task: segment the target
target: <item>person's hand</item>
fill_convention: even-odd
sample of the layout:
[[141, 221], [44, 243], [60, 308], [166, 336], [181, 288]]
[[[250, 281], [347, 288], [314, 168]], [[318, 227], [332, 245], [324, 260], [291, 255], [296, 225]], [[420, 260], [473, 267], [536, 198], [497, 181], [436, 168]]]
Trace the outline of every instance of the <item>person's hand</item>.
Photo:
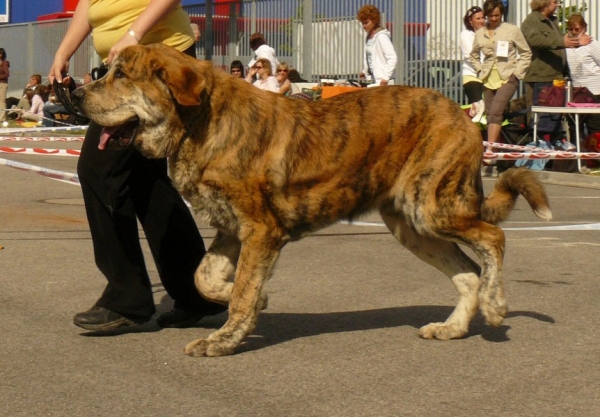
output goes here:
[[567, 33], [564, 38], [565, 47], [568, 48], [576, 48], [580, 46], [580, 42], [579, 38], [575, 37], [569, 37]]
[[592, 39], [592, 37], [586, 33], [583, 33], [578, 36], [579, 41], [579, 46], [585, 46], [591, 43]]
[[55, 78], [60, 84], [64, 82], [69, 83], [70, 77], [68, 73], [69, 63], [68, 59], [63, 58], [58, 56], [56, 56], [48, 74], [48, 80], [50, 84], [53, 84]]
[[383, 80], [383, 78], [380, 82], [380, 86], [387, 86], [388, 84], [388, 80]]
[[362, 71], [359, 75], [360, 80], [361, 79], [365, 79], [366, 77], [364, 73]]
[[118, 55], [121, 51], [127, 47], [140, 44], [135, 37], [129, 34], [128, 30], [121, 38], [110, 50], [106, 61], [109, 66], [112, 62]]

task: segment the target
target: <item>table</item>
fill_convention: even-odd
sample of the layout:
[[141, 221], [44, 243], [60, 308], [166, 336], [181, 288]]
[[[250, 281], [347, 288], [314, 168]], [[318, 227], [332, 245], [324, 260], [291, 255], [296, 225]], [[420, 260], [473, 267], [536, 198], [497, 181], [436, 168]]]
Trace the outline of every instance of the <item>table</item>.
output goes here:
[[[596, 114], [600, 115], [600, 107], [556, 107], [532, 106], [531, 111], [533, 115], [533, 134], [534, 140], [537, 140], [537, 133], [538, 115], [541, 113], [567, 114], [574, 118], [574, 120], [576, 127], [576, 146], [577, 152], [580, 152], [580, 142], [579, 119], [579, 115], [583, 114], [587, 115], [592, 114]], [[581, 159], [577, 159], [578, 170], [581, 172]]]

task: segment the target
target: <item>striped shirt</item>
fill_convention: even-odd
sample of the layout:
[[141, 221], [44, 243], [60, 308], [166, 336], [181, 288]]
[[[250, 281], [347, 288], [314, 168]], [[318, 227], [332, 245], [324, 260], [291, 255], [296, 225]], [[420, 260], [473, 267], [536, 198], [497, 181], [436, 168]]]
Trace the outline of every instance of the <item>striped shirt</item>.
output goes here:
[[576, 48], [567, 48], [567, 59], [570, 71], [572, 82], [574, 87], [586, 87], [595, 95], [600, 95], [600, 41], [594, 40], [588, 45]]

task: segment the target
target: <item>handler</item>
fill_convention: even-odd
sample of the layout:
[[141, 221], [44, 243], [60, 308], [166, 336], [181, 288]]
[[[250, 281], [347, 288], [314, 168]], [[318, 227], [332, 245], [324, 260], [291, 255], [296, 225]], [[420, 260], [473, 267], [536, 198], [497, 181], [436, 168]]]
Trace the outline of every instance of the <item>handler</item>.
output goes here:
[[[142, 225], [161, 280], [167, 292], [175, 301], [173, 310], [160, 316], [157, 321], [161, 327], [188, 327], [194, 325], [204, 316], [223, 312], [227, 307], [208, 302], [201, 297], [194, 284], [194, 273], [206, 251], [192, 215], [168, 177], [166, 159], [149, 160], [133, 148], [122, 150], [98, 150], [102, 127], [92, 122], [87, 132], [77, 167], [93, 243], [96, 264], [108, 281], [104, 292], [92, 308], [74, 316], [74, 324], [87, 330], [105, 330], [147, 322], [155, 312], [152, 288], [140, 244], [137, 219]], [[181, 7], [180, 0], [80, 0], [66, 34], [57, 51], [48, 76], [50, 82], [68, 77], [69, 60], [88, 35], [93, 32], [94, 45], [98, 54], [110, 64], [123, 48], [138, 44], [164, 43], [195, 57], [194, 40], [188, 17]]]

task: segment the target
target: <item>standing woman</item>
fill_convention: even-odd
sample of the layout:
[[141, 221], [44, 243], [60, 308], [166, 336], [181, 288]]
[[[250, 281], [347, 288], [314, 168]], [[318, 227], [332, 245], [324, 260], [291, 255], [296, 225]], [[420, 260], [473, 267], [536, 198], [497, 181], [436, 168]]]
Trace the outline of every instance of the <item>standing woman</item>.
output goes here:
[[483, 10], [478, 6], [474, 6], [468, 9], [463, 19], [465, 29], [462, 30], [460, 36], [460, 45], [463, 58], [462, 69], [462, 80], [464, 92], [467, 97], [468, 104], [472, 104], [471, 111], [471, 116], [482, 115], [484, 108], [483, 99], [483, 85], [470, 61], [470, 56], [472, 49], [476, 31], [485, 25], [485, 20]]
[[[483, 6], [484, 15], [487, 19], [487, 23], [475, 33], [475, 37], [471, 54], [471, 63], [484, 87], [484, 100], [488, 126], [488, 143], [498, 142], [501, 127], [504, 117], [504, 109], [518, 88], [519, 82], [525, 75], [531, 59], [531, 51], [526, 41], [518, 27], [502, 21], [504, 10], [503, 2], [499, 0], [486, 0]], [[483, 61], [479, 60], [482, 54]]]
[[6, 109], [6, 98], [8, 86], [8, 81], [10, 74], [9, 68], [10, 64], [7, 58], [4, 48], [0, 48], [0, 105], [2, 109], [0, 115], [0, 121], [4, 120], [6, 116], [6, 111], [3, 109]]
[[[156, 322], [162, 327], [191, 327], [204, 316], [223, 312], [226, 307], [208, 302], [199, 295], [194, 283], [194, 274], [205, 252], [204, 244], [189, 210], [168, 176], [166, 159], [147, 159], [132, 147], [121, 150], [98, 150], [101, 133], [107, 134], [102, 127], [91, 122], [84, 141], [77, 167], [93, 243], [96, 264], [108, 281], [104, 292], [92, 308], [74, 316], [74, 324], [88, 330], [105, 330], [147, 322], [155, 312], [153, 292], [139, 239], [137, 220], [141, 223], [161, 280], [165, 289], [175, 302], [173, 310], [160, 316]], [[91, 32], [96, 51], [109, 64], [126, 47], [139, 44], [164, 43], [195, 57], [194, 40], [188, 16], [181, 7], [180, 0], [80, 0], [66, 34], [58, 48], [48, 76], [50, 82], [68, 80], [69, 59]]]
[[[530, 6], [532, 11], [521, 24], [521, 30], [533, 53], [533, 58], [525, 76], [527, 108], [539, 104], [539, 94], [544, 87], [552, 86], [554, 80], [564, 80], [564, 76], [568, 74], [568, 68], [565, 49], [588, 45], [591, 41], [590, 35], [583, 35], [573, 38], [563, 34], [558, 25], [559, 21], [556, 13], [560, 6], [558, 0], [530, 0]], [[562, 115], [547, 113], [539, 113], [537, 131], [550, 135], [552, 143], [562, 136], [560, 119]]]
[[397, 56], [391, 41], [391, 35], [389, 31], [380, 26], [381, 15], [378, 9], [372, 5], [365, 5], [358, 11], [357, 18], [362, 24], [363, 28], [367, 34], [363, 58], [363, 69], [360, 74], [360, 78], [368, 78], [374, 82], [373, 86], [377, 86], [394, 85], [393, 77], [397, 60]]
[[[566, 50], [568, 64], [573, 85], [573, 87], [586, 87], [593, 93], [595, 103], [600, 103], [600, 42], [596, 40], [591, 40], [591, 42], [587, 45], [576, 48], [570, 48]], [[587, 23], [581, 14], [572, 14], [567, 21], [568, 35], [571, 38], [578, 38], [586, 36], [587, 27]], [[594, 114], [585, 117], [585, 124], [589, 134], [600, 132], [600, 115]]]

